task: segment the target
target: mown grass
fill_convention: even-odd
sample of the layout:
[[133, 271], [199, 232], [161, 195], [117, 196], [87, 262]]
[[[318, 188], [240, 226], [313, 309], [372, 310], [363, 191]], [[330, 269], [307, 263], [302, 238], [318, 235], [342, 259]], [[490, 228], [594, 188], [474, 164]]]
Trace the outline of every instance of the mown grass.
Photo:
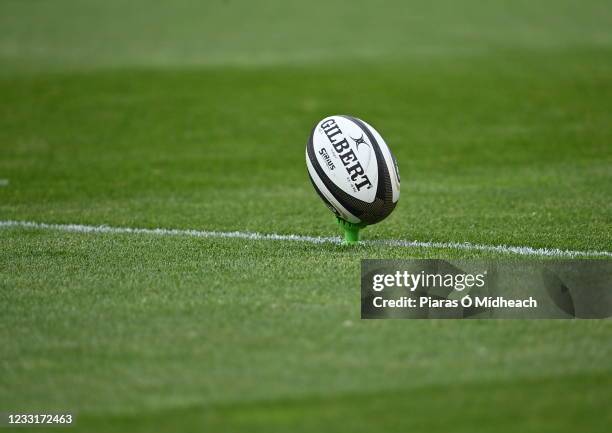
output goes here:
[[[333, 430], [363, 429], [379, 421], [386, 428], [444, 429], [451, 423], [461, 429], [511, 429], [519, 425], [528, 430], [551, 430], [560, 424], [569, 429], [582, 423], [595, 431], [605, 425], [609, 383], [610, 327], [608, 321], [359, 321], [359, 257], [406, 257], [405, 250], [369, 249], [351, 251], [341, 247], [197, 239], [142, 236], [66, 234], [3, 229], [0, 261], [3, 265], [1, 292], [6, 309], [1, 319], [3, 354], [2, 407], [8, 410], [68, 410], [77, 412], [79, 428], [86, 432], [116, 428], [173, 430], [178, 425], [225, 431], [241, 428], [312, 431], [324, 427]], [[413, 251], [421, 257], [429, 252]]]
[[371, 66], [370, 70], [347, 71], [338, 65], [329, 68], [219, 69], [195, 71], [129, 71], [19, 78], [2, 81], [1, 153], [0, 170], [11, 186], [0, 189], [0, 209], [4, 218], [135, 226], [152, 226], [330, 235], [337, 229], [307, 180], [303, 152], [308, 131], [318, 119], [330, 113], [351, 113], [369, 120], [382, 131], [397, 157], [403, 182], [401, 203], [389, 220], [365, 232], [374, 237], [607, 250], [611, 242], [611, 127], [608, 121], [612, 103], [611, 63], [603, 52], [489, 56], [442, 63]]

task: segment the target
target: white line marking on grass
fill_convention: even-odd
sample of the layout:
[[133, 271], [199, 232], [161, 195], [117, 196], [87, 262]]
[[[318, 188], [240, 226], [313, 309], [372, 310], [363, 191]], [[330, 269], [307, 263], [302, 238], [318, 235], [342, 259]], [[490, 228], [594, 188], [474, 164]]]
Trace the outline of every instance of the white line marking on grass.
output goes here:
[[[238, 231], [228, 232], [182, 229], [168, 229], [158, 228], [154, 229], [121, 227], [114, 227], [103, 225], [97, 226], [74, 224], [53, 224], [24, 221], [0, 221], [0, 228], [7, 228], [14, 227], [82, 233], [138, 234], [165, 236], [182, 236], [202, 238], [233, 238], [250, 240], [293, 241], [320, 244], [328, 243], [340, 244], [342, 240], [338, 237], [319, 237], [300, 235], [267, 234], [254, 232], [242, 232]], [[578, 250], [567, 250], [555, 248], [537, 248], [525, 246], [490, 245], [466, 243], [395, 240], [365, 240], [360, 243], [368, 245], [413, 248], [436, 249], [446, 249], [503, 253], [515, 254], [525, 256], [543, 256], [568, 258], [589, 256], [594, 257], [612, 257], [612, 252], [608, 251]]]
[[0, 179], [0, 187], [4, 187], [9, 185], [9, 180], [7, 179]]

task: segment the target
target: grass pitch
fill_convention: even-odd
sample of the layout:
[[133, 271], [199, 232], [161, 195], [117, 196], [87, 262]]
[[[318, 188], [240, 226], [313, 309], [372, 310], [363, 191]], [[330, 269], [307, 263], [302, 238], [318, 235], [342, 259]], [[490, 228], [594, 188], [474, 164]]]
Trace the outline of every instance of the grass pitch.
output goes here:
[[[363, 232], [369, 239], [409, 239], [610, 251], [612, 243], [612, 8], [605, 2], [496, 2], [361, 4], [349, 8], [338, 2], [207, 2], [204, 6], [181, 1], [171, 8], [147, 3], [46, 1], [4, 1], [0, 6], [0, 180], [0, 219], [136, 227], [155, 227], [331, 236], [337, 233], [332, 217], [311, 188], [305, 169], [304, 146], [311, 126], [325, 114], [348, 113], [365, 119], [381, 131], [397, 157], [402, 177], [402, 198], [391, 218]], [[514, 432], [607, 431], [611, 425], [612, 327], [607, 321], [367, 321], [359, 321], [359, 259], [374, 258], [485, 256], [477, 252], [361, 246], [352, 249], [333, 245], [108, 234], [74, 234], [13, 228], [0, 230], [0, 346], [0, 411], [76, 411], [76, 431], [173, 431], [177, 429], [221, 431], [503, 431]]]

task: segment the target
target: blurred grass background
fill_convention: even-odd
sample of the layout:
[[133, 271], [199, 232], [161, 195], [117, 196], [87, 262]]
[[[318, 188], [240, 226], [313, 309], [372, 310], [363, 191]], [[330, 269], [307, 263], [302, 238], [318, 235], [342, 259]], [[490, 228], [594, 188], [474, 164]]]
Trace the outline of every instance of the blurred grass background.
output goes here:
[[214, 0], [203, 2], [185, 0], [150, 2], [139, 0], [124, 2], [113, 0], [102, 2], [87, 0], [26, 1], [6, 0], [2, 2], [0, 56], [6, 63], [4, 73], [8, 70], [93, 69], [100, 67], [236, 65], [240, 66], [354, 62], [360, 60], [388, 62], [411, 58], [451, 58], [484, 55], [500, 49], [533, 50], [563, 50], [569, 48], [609, 48], [612, 38], [609, 30], [612, 18], [609, 2], [605, 0], [574, 1], [562, 0], [526, 1], [441, 0], [433, 2], [420, 0], [376, 2], [358, 0], [348, 3], [338, 0], [306, 2], [265, 0], [254, 2], [235, 0]]

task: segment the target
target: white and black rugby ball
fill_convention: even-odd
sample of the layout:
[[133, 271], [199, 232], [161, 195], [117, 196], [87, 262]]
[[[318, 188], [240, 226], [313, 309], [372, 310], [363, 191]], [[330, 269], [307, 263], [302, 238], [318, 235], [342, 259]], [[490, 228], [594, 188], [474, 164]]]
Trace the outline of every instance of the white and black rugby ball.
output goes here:
[[349, 222], [371, 224], [378, 223], [390, 214], [398, 202], [400, 191], [400, 179], [395, 158], [379, 133], [371, 126], [360, 119], [343, 115], [333, 115], [325, 118], [318, 123], [311, 132], [306, 148], [306, 162], [311, 181], [320, 197], [336, 215]]

